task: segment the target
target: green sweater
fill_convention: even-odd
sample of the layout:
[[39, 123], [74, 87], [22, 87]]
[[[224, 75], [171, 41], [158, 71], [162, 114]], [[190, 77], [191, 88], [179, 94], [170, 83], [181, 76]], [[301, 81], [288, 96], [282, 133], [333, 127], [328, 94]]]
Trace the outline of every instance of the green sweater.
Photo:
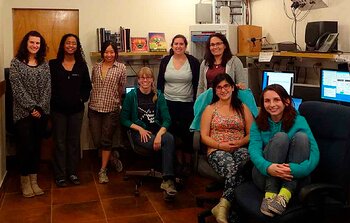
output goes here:
[[[140, 126], [145, 129], [148, 129], [145, 123], [139, 119], [138, 114], [138, 108], [137, 89], [132, 89], [126, 96], [123, 103], [122, 110], [120, 115], [121, 123], [124, 126], [129, 128], [132, 124], [135, 124]], [[155, 115], [155, 121], [159, 126], [164, 127], [168, 130], [171, 123], [171, 119], [169, 113], [166, 101], [163, 94], [159, 91], [157, 93], [158, 98], [156, 102]]]
[[[260, 131], [256, 123], [254, 122], [250, 130], [250, 141], [248, 150], [249, 150], [250, 157], [255, 166], [263, 175], [268, 176], [267, 169], [272, 163], [264, 158], [263, 154], [263, 150], [270, 140], [276, 133], [280, 132], [284, 132], [281, 128], [282, 122], [275, 123], [270, 118], [269, 121], [270, 129], [267, 131]], [[303, 116], [297, 115], [294, 124], [287, 134], [290, 140], [297, 132], [302, 132], [307, 135], [310, 143], [310, 155], [308, 159], [300, 163], [289, 163], [293, 177], [298, 178], [302, 178], [308, 176], [316, 167], [319, 161], [319, 151], [317, 143], [311, 131], [307, 122]]]

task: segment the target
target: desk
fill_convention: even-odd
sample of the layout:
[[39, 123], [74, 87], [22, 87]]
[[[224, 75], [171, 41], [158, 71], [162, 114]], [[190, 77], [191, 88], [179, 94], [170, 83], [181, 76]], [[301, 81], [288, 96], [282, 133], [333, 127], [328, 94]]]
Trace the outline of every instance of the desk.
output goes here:
[[[308, 52], [291, 52], [284, 51], [280, 52], [273, 52], [273, 56], [276, 57], [292, 57], [303, 58], [322, 59], [328, 59], [332, 60], [333, 58], [334, 60], [341, 54], [335, 53], [326, 53]], [[238, 57], [257, 57], [259, 56], [259, 52], [253, 52], [251, 53], [237, 54]]]

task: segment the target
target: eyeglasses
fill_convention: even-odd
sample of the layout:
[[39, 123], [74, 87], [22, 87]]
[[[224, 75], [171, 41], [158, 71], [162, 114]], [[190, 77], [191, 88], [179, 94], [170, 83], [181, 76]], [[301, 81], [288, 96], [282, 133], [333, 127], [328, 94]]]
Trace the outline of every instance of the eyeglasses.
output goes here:
[[139, 77], [140, 80], [150, 80], [154, 78], [151, 77]]
[[223, 89], [227, 91], [228, 90], [232, 87], [231, 86], [230, 84], [226, 84], [222, 86], [216, 86], [215, 90], [216, 88], [216, 91], [221, 91]]
[[210, 47], [217, 47], [222, 45], [224, 43], [222, 42], [218, 42], [216, 43], [210, 43]]

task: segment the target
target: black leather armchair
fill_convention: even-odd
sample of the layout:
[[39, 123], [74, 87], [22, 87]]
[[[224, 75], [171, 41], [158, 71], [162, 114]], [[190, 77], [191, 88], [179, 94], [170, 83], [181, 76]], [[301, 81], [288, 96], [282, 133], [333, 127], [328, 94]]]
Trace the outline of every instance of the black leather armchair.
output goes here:
[[320, 152], [320, 161], [318, 166], [311, 176], [312, 183], [302, 188], [298, 196], [294, 196], [290, 202], [286, 211], [282, 215], [271, 218], [264, 215], [260, 212], [260, 206], [264, 193], [257, 188], [252, 181], [247, 182], [237, 187], [235, 191], [235, 196], [239, 214], [243, 222], [296, 222], [300, 223], [307, 222], [331, 222], [344, 223], [350, 221], [350, 208], [349, 204], [350, 198], [350, 117], [350, 107], [322, 102], [307, 101], [301, 104], [299, 111], [307, 120], [318, 144]]

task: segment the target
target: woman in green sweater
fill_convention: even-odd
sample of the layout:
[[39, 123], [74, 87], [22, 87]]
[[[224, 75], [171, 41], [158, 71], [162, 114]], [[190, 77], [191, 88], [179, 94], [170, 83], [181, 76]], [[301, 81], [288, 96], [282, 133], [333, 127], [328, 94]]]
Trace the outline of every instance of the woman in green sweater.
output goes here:
[[277, 84], [266, 86], [262, 94], [261, 101], [261, 110], [256, 120], [252, 125], [250, 132], [249, 154], [254, 165], [252, 176], [256, 186], [265, 192], [265, 196], [262, 202], [260, 210], [265, 215], [272, 217], [276, 214], [282, 214], [285, 210], [288, 202], [292, 196], [300, 186], [308, 183], [310, 174], [316, 167], [319, 160], [319, 153], [318, 146], [310, 129], [308, 124], [303, 116], [299, 115], [292, 104], [292, 99], [283, 87]]
[[172, 199], [177, 192], [174, 185], [174, 172], [173, 168], [174, 154], [174, 136], [167, 131], [171, 123], [171, 120], [166, 102], [163, 94], [155, 88], [153, 72], [147, 66], [140, 69], [137, 76], [139, 87], [131, 91], [127, 94], [123, 103], [121, 114], [121, 123], [122, 125], [131, 129], [133, 141], [137, 144], [147, 149], [157, 151], [161, 150], [162, 154], [163, 181], [160, 187], [167, 193], [166, 199]]

